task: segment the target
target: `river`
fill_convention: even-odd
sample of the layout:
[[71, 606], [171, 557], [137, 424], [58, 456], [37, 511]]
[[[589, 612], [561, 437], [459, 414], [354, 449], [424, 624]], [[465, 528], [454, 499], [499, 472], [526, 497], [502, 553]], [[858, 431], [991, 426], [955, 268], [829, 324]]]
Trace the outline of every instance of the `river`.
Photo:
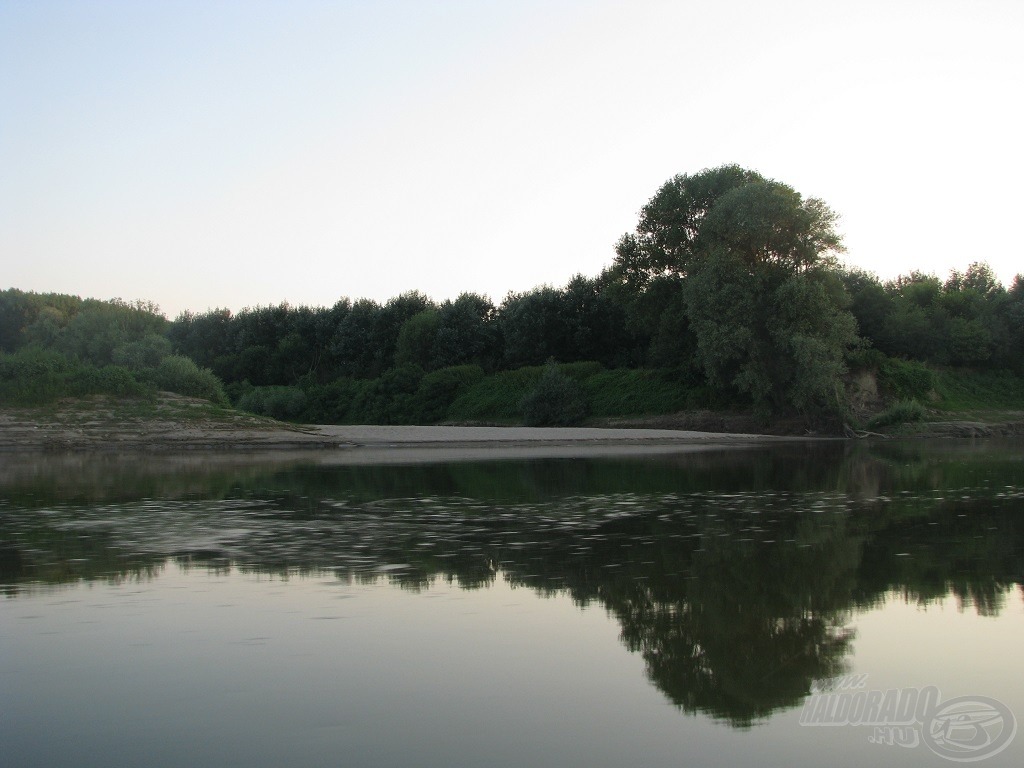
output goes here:
[[0, 763], [6, 766], [433, 766], [944, 765], [970, 760], [986, 766], [1024, 765], [1024, 737], [1015, 732], [1024, 712], [1024, 443], [888, 441], [875, 444], [820, 442], [650, 455], [346, 465], [312, 458], [77, 454], [4, 456], [0, 477]]

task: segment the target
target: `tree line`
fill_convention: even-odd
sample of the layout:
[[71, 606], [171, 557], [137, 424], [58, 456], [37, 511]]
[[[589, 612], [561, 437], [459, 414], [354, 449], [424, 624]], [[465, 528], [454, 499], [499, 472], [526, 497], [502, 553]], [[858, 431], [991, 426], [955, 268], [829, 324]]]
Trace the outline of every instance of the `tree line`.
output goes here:
[[[416, 419], [444, 416], [445, 404], [486, 376], [545, 364], [592, 362], [604, 369], [657, 369], [682, 387], [712, 391], [717, 402], [751, 406], [761, 413], [837, 414], [843, 410], [843, 378], [850, 367], [878, 367], [893, 359], [1024, 373], [1024, 276], [1004, 288], [985, 263], [975, 263], [945, 279], [917, 272], [884, 283], [865, 271], [843, 267], [835, 214], [822, 202], [740, 166], [728, 165], [670, 179], [641, 210], [637, 229], [618, 240], [612, 264], [596, 276], [575, 275], [566, 285], [508, 294], [499, 304], [472, 292], [439, 303], [415, 290], [384, 301], [342, 298], [330, 307], [280, 305], [182, 314], [170, 322], [151, 305], [6, 290], [0, 293], [0, 352], [44, 349], [92, 366], [121, 366], [144, 376], [174, 356], [220, 378], [233, 402], [285, 417]], [[431, 408], [389, 408], [396, 398], [417, 396], [425, 379], [442, 394]], [[549, 391], [567, 391], [548, 380]], [[351, 408], [355, 401], [378, 404]]]

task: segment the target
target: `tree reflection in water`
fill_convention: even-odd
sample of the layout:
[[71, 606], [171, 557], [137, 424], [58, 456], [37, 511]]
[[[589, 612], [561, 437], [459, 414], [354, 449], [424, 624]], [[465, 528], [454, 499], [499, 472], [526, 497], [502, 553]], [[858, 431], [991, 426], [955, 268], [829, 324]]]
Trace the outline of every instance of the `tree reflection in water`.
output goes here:
[[740, 727], [802, 702], [813, 681], [842, 674], [852, 645], [851, 614], [896, 592], [913, 602], [953, 596], [983, 613], [994, 614], [1024, 571], [1020, 513], [1024, 491], [1020, 446], [989, 443], [980, 448], [884, 445], [869, 449], [832, 444], [628, 460], [485, 462], [440, 465], [332, 467], [261, 465], [225, 466], [186, 460], [159, 462], [99, 457], [8, 462], [0, 481], [0, 588], [10, 595], [76, 581], [154, 578], [169, 558], [191, 567], [294, 574], [331, 572], [347, 582], [386, 579], [405, 589], [427, 589], [438, 577], [475, 590], [502, 578], [545, 595], [568, 593], [579, 605], [601, 604], [617, 619], [626, 648], [643, 656], [651, 682], [684, 711], [706, 713]]

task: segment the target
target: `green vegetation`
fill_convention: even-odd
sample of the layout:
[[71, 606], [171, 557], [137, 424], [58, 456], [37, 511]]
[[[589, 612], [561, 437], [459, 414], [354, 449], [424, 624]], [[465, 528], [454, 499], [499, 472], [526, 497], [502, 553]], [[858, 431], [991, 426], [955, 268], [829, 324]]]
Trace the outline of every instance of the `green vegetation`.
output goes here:
[[166, 334], [170, 325], [154, 305], [140, 302], [132, 304], [116, 300], [104, 302], [56, 294], [33, 294], [11, 289], [0, 292], [0, 405], [41, 405], [66, 397], [105, 395], [153, 399], [157, 389], [197, 397], [222, 405], [228, 404], [221, 381], [209, 371], [200, 368], [189, 358], [172, 354], [172, 345]]
[[619, 241], [609, 277], [637, 325], [658, 328], [653, 340], [664, 362], [697, 369], [712, 387], [746, 398], [758, 410], [778, 413], [792, 408], [809, 416], [841, 409], [841, 378], [845, 371], [845, 354], [857, 344], [856, 325], [837, 274], [834, 256], [842, 247], [834, 228], [835, 216], [820, 200], [806, 199], [789, 187], [734, 165], [670, 179], [643, 209], [635, 234], [627, 234]]
[[581, 382], [587, 400], [589, 413], [596, 417], [635, 416], [672, 413], [687, 409], [708, 407], [707, 389], [702, 387], [691, 387], [671, 369], [616, 369], [599, 371]]
[[893, 358], [882, 357], [877, 364], [879, 384], [888, 398], [902, 400], [914, 398], [924, 400], [932, 394], [935, 384], [935, 375], [932, 369], [921, 363]]
[[100, 367], [89, 363], [75, 362], [56, 352], [33, 347], [11, 354], [0, 353], [0, 402], [18, 405], [38, 405], [48, 403], [60, 397], [99, 394], [133, 397], [146, 397], [154, 394], [154, 389], [138, 379], [126, 368], [110, 365]]
[[897, 426], [904, 424], [922, 421], [925, 417], [925, 408], [915, 400], [900, 400], [871, 419], [868, 423], [869, 429]]
[[954, 369], [940, 369], [935, 372], [935, 389], [938, 396], [932, 407], [945, 412], [1000, 411], [1020, 411], [1024, 402], [1024, 378], [1005, 370], [985, 371]]
[[572, 426], [580, 424], [587, 415], [587, 405], [579, 382], [561, 372], [555, 362], [550, 362], [545, 368], [534, 388], [524, 396], [520, 403], [520, 409], [526, 426]]
[[755, 413], [764, 422], [795, 417], [816, 430], [857, 421], [846, 398], [850, 372], [874, 374], [884, 406], [912, 400], [939, 411], [1021, 411], [1024, 387], [1024, 275], [1006, 289], [981, 262], [944, 280], [917, 272], [888, 282], [836, 262], [843, 248], [827, 205], [752, 171], [731, 164], [668, 180], [641, 211], [636, 230], [619, 239], [612, 264], [597, 277], [575, 276], [563, 287], [546, 286], [507, 295], [499, 305], [473, 292], [439, 303], [414, 290], [384, 302], [342, 298], [331, 307], [274, 306], [184, 314], [169, 322], [152, 304], [82, 299], [66, 295], [0, 291], [0, 400], [12, 403], [41, 403], [69, 395], [97, 393], [143, 396], [165, 389], [287, 420], [335, 423], [436, 423], [442, 421], [519, 423], [554, 394], [554, 372], [545, 396], [535, 395], [547, 360], [557, 361], [557, 375], [576, 382], [572, 420], [582, 411], [596, 418], [666, 414], [682, 410], [726, 407]]

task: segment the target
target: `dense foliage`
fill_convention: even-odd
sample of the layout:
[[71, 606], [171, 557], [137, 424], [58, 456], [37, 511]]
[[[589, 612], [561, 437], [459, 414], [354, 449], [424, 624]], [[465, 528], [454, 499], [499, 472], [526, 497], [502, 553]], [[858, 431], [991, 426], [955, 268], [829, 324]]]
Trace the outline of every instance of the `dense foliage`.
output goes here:
[[[951, 366], [994, 375], [1001, 371], [1024, 376], [1024, 276], [1003, 288], [987, 265], [978, 262], [944, 280], [916, 272], [889, 282], [837, 263], [842, 246], [830, 208], [756, 172], [731, 165], [671, 178], [642, 209], [636, 230], [619, 239], [612, 265], [597, 277], [575, 276], [563, 287], [546, 286], [507, 295], [499, 305], [473, 292], [439, 303], [413, 290], [385, 302], [342, 298], [331, 307], [273, 306], [183, 314], [169, 323], [152, 304], [92, 300], [63, 295], [0, 291], [0, 398], [15, 402], [42, 402], [64, 394], [149, 392], [158, 387], [225, 403], [224, 390], [236, 406], [281, 418], [325, 422], [430, 423], [446, 420], [537, 420], [526, 411], [557, 400], [555, 382], [576, 392], [574, 403], [595, 416], [631, 415], [734, 405], [767, 414], [802, 414], [811, 421], [842, 416], [848, 368], [872, 370], [889, 401], [924, 401], [934, 389], [936, 370]], [[547, 394], [533, 396], [543, 375]], [[545, 360], [559, 364], [544, 375]], [[578, 421], [579, 410], [561, 415]]]
[[50, 402], [60, 397], [99, 394], [140, 397], [153, 395], [157, 389], [206, 399], [219, 404], [228, 404], [221, 381], [210, 372], [201, 368], [190, 358], [172, 354], [172, 345], [166, 334], [170, 324], [154, 305], [145, 302], [99, 301], [58, 294], [33, 294], [11, 289], [0, 292], [0, 403], [32, 405]]
[[920, 360], [938, 365], [964, 366], [988, 369], [1005, 369], [1024, 374], [1024, 276], [1018, 275], [1009, 290], [1003, 287], [986, 264], [974, 262], [962, 273], [954, 271], [944, 283], [934, 276], [916, 272], [882, 284], [873, 276], [858, 270], [842, 272], [842, 279], [851, 298], [861, 335], [875, 349], [891, 357]]

